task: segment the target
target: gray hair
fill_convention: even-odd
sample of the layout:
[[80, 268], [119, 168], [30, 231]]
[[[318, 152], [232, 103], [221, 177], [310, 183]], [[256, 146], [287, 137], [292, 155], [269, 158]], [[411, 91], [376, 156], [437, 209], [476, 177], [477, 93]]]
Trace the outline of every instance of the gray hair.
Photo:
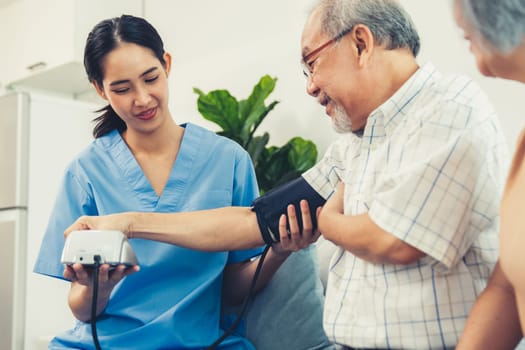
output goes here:
[[363, 24], [369, 27], [376, 41], [390, 50], [401, 48], [409, 48], [416, 58], [420, 48], [420, 39], [416, 29], [410, 17], [397, 1], [391, 0], [320, 0], [319, 4], [315, 7], [322, 11], [321, 27], [324, 32], [334, 37], [357, 24]]
[[459, 0], [461, 15], [482, 37], [482, 39], [495, 48], [503, 52], [510, 52], [522, 43], [525, 35], [525, 0]]

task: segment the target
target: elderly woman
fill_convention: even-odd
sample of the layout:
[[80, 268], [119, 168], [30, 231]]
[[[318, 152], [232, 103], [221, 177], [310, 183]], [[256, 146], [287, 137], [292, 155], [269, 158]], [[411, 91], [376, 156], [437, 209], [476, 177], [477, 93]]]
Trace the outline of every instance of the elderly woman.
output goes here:
[[[522, 133], [516, 149], [501, 206], [500, 258], [486, 289], [473, 307], [466, 326], [459, 343], [457, 349], [514, 349], [525, 331], [525, 273], [522, 268], [525, 264], [525, 237], [524, 232], [525, 218], [521, 214], [525, 204], [525, 171], [523, 162], [525, 154], [525, 134]], [[465, 38], [471, 43], [470, 48], [476, 59], [478, 69], [483, 75], [525, 82], [525, 0], [454, 0], [454, 13], [457, 24], [463, 30]]]

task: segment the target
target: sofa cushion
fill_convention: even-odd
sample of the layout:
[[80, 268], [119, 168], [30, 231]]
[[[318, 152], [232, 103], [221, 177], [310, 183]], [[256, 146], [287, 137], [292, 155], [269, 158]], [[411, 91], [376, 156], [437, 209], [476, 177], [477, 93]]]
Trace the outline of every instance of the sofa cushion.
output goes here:
[[334, 346], [330, 343], [323, 330], [322, 317], [324, 299], [323, 294], [323, 288], [319, 275], [316, 251], [316, 247], [312, 244], [308, 249], [304, 249], [291, 255], [279, 269], [265, 288], [258, 293], [246, 311], [246, 334], [258, 350], [305, 350], [334, 349]]

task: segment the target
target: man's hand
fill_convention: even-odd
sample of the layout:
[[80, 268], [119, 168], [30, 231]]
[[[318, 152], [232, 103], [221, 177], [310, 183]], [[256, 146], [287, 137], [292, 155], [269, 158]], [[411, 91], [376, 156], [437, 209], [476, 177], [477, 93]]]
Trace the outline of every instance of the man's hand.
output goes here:
[[[272, 248], [277, 255], [286, 255], [292, 252], [295, 252], [308, 247], [312, 243], [316, 241], [320, 237], [320, 233], [317, 229], [313, 229], [312, 221], [310, 216], [309, 203], [305, 200], [301, 200], [300, 204], [303, 228], [302, 233], [300, 230], [294, 204], [287, 207], [287, 215], [283, 214], [280, 218], [279, 223], [280, 242], [273, 244]], [[289, 222], [289, 230], [287, 230], [287, 222]], [[319, 213], [319, 207], [316, 212]]]

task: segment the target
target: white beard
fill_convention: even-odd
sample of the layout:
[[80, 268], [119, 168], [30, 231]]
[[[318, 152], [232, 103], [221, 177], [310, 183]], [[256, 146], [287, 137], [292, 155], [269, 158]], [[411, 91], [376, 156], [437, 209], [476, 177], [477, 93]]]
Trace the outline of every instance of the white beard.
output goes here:
[[350, 118], [342, 106], [339, 105], [334, 103], [334, 115], [332, 119], [333, 126], [334, 130], [338, 133], [345, 133], [352, 132], [352, 126]]

